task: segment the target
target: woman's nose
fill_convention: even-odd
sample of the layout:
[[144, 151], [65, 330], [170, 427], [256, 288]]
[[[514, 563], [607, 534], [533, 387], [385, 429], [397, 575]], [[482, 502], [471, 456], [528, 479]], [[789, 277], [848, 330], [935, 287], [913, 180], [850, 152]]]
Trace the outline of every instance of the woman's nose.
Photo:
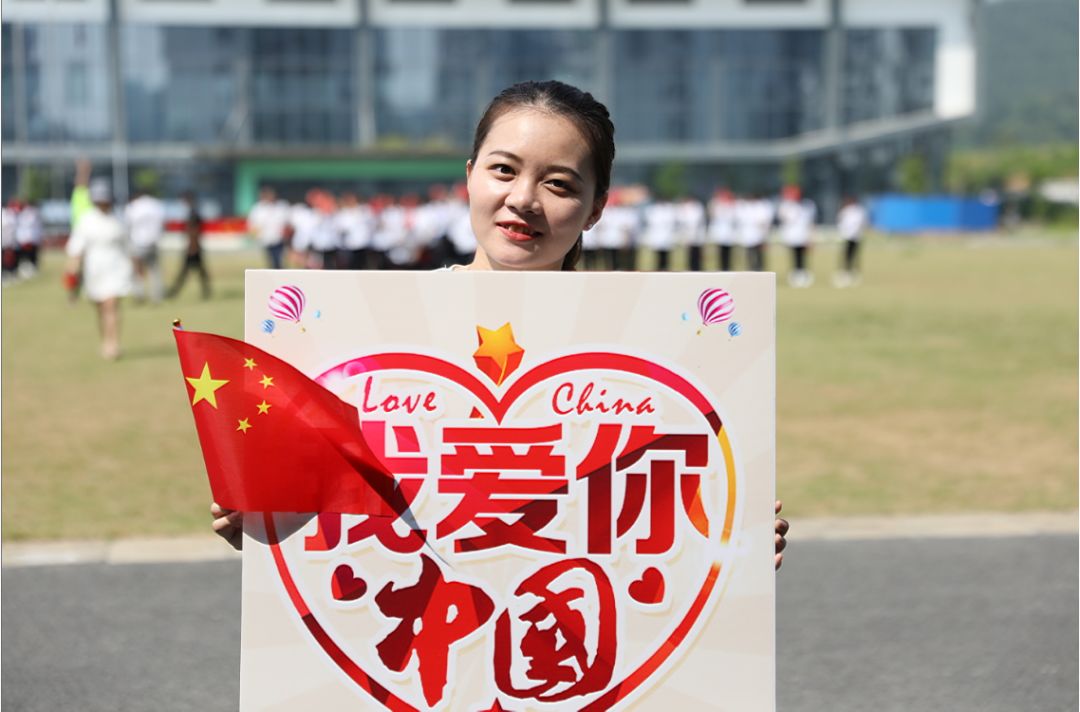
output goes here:
[[513, 183], [505, 201], [508, 207], [519, 212], [538, 212], [538, 195], [535, 186], [528, 180], [519, 179]]

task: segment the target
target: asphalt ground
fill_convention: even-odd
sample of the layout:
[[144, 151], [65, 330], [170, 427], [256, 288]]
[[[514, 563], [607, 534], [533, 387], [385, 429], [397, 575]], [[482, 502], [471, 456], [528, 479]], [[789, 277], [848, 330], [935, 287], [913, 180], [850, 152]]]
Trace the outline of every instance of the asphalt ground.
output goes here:
[[[993, 712], [1077, 710], [1078, 703], [1078, 541], [1075, 533], [1029, 536], [792, 541], [778, 583], [778, 710], [815, 712], [940, 710]], [[240, 565], [231, 561], [160, 564], [84, 564], [3, 568], [0, 578], [3, 617], [0, 708], [14, 711], [235, 710], [238, 697], [240, 607]]]

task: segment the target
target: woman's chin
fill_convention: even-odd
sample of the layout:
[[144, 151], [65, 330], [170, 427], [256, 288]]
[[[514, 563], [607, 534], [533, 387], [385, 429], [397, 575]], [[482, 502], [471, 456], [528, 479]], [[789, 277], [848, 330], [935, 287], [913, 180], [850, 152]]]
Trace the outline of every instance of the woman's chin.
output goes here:
[[490, 268], [494, 270], [517, 271], [539, 271], [557, 269], [561, 266], [561, 258], [553, 258], [547, 251], [535, 249], [539, 247], [535, 243], [530, 245], [520, 244], [505, 244], [489, 251], [485, 251]]

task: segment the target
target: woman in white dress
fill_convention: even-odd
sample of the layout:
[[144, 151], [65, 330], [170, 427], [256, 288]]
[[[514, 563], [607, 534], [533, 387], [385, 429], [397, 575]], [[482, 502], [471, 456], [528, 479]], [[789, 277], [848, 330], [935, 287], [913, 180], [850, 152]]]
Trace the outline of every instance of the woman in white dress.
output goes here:
[[120, 322], [119, 307], [120, 299], [131, 294], [133, 287], [133, 264], [129, 253], [128, 236], [124, 223], [112, 213], [112, 201], [109, 185], [100, 179], [89, 182], [89, 164], [80, 164], [72, 197], [73, 229], [66, 247], [68, 258], [67, 274], [81, 276], [81, 287], [88, 300], [95, 304], [98, 317], [102, 356], [110, 361], [120, 357]]

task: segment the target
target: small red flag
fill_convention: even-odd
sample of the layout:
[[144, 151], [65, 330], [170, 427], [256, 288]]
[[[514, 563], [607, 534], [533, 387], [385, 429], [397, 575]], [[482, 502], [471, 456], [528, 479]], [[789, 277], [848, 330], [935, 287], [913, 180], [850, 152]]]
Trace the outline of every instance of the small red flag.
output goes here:
[[174, 329], [179, 357], [215, 502], [224, 507], [247, 512], [323, 512], [394, 516], [405, 513], [406, 505], [394, 478], [369, 447], [361, 434], [357, 410], [287, 363], [247, 343], [218, 335]]

